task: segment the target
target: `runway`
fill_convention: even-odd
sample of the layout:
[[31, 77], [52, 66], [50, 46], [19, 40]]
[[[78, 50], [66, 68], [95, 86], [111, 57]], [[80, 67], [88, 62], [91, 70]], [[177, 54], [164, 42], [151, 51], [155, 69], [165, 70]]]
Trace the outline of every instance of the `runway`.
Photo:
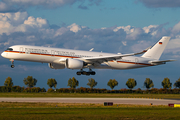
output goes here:
[[139, 98], [0, 98], [0, 102], [44, 102], [51, 103], [49, 102], [56, 103], [86, 103], [103, 104], [105, 102], [113, 102], [115, 104], [127, 104], [144, 105], [149, 105], [151, 103], [154, 105], [168, 105], [170, 103], [180, 103], [180, 100], [164, 99], [155, 99]]

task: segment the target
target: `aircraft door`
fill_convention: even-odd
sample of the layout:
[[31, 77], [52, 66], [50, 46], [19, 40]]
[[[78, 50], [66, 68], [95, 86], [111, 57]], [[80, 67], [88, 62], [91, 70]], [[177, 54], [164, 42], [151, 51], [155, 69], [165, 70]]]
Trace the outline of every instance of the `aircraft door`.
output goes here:
[[55, 55], [55, 51], [53, 50], [51, 50], [51, 56], [54, 56]]
[[23, 53], [23, 47], [20, 47], [19, 52], [19, 53]]
[[25, 47], [25, 52], [26, 54], [30, 54], [30, 51], [26, 48]]
[[138, 58], [135, 58], [135, 64], [138, 64], [139, 62]]

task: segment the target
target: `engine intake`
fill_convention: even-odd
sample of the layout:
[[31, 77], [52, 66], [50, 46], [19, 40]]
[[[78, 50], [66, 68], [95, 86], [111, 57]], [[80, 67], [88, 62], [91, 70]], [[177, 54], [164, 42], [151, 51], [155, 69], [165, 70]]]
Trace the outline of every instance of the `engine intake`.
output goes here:
[[80, 60], [74, 59], [66, 59], [66, 65], [65, 63], [66, 67], [66, 68], [71, 69], [81, 69], [85, 66], [85, 62]]

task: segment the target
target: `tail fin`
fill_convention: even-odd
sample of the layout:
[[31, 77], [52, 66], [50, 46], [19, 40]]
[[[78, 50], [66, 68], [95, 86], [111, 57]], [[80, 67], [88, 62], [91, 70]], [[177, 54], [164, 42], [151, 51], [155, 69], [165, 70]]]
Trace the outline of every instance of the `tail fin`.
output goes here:
[[167, 45], [168, 41], [169, 43], [170, 37], [165, 36], [161, 38], [162, 39], [158, 41], [154, 46], [141, 56], [142, 57], [146, 58], [150, 58], [159, 60], [160, 57], [164, 50]]

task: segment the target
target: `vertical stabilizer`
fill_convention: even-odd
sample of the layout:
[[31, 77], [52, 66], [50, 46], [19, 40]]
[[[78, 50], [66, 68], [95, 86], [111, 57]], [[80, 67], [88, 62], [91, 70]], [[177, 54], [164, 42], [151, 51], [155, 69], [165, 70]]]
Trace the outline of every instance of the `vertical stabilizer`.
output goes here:
[[162, 40], [160, 40], [150, 49], [145, 53], [141, 56], [145, 58], [157, 59], [158, 60], [162, 54], [164, 50], [167, 45], [168, 41], [169, 43], [170, 37], [165, 36], [160, 39]]

